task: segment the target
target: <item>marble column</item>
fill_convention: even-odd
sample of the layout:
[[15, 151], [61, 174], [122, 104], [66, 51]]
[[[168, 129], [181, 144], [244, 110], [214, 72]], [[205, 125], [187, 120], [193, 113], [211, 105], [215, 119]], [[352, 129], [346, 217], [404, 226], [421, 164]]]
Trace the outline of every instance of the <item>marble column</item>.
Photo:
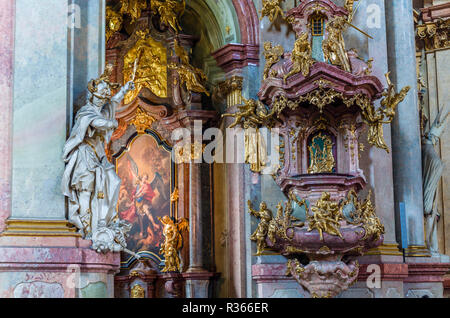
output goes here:
[[215, 116], [215, 112], [193, 109], [178, 113], [183, 127], [190, 129], [194, 150], [191, 154], [191, 161], [188, 163], [189, 171], [188, 179], [189, 183], [189, 205], [189, 266], [187, 271], [182, 275], [186, 282], [185, 289], [185, 296], [188, 298], [208, 298], [211, 278], [214, 274], [208, 271], [205, 267], [206, 262], [204, 249], [206, 245], [205, 238], [209, 236], [205, 232], [209, 225], [204, 224], [204, 214], [209, 212], [202, 206], [202, 176], [202, 154], [201, 150], [203, 129], [206, 122]]
[[[66, 202], [60, 187], [64, 164], [60, 156], [73, 118], [72, 100], [74, 84], [73, 75], [86, 69], [74, 69], [74, 53], [86, 50], [95, 55], [98, 50], [98, 41], [103, 37], [103, 15], [104, 6], [94, 4], [102, 4], [105, 0], [89, 1], [89, 8], [78, 5], [73, 1], [35, 0], [17, 0], [11, 2], [15, 4], [15, 16], [10, 9], [7, 15], [2, 15], [0, 25], [15, 21], [14, 40], [13, 63], [13, 76], [9, 77], [9, 86], [13, 87], [10, 102], [12, 106], [12, 146], [11, 212], [4, 231], [0, 234], [0, 297], [113, 297], [113, 276], [119, 267], [120, 257], [118, 253], [102, 255], [90, 249], [91, 241], [82, 240], [74, 227], [70, 226], [66, 218]], [[96, 33], [97, 47], [85, 43], [74, 46], [77, 30]], [[89, 74], [92, 78], [99, 76], [98, 67]], [[2, 2], [0, 8], [5, 9], [11, 3], [7, 0]], [[88, 21], [80, 18], [88, 11], [91, 17]], [[7, 54], [5, 58], [11, 60], [12, 54]], [[2, 133], [0, 144], [4, 142]], [[96, 23], [97, 29], [91, 27]], [[73, 18], [72, 24], [69, 17]]]
[[[384, 150], [368, 145], [365, 133], [364, 136], [360, 137], [360, 141], [366, 144], [365, 151], [361, 153], [361, 165], [368, 182], [367, 188], [372, 189], [373, 193], [372, 199], [375, 204], [376, 212], [385, 228], [384, 241], [382, 245], [372, 250], [368, 253], [371, 257], [363, 257], [367, 260], [360, 260], [360, 262], [368, 262], [372, 263], [376, 262], [399, 263], [403, 261], [403, 254], [399, 249], [396, 237], [395, 209], [394, 198], [394, 186], [392, 160], [392, 151], [388, 152]], [[350, 44], [350, 48], [352, 44], [356, 47], [362, 46], [365, 50], [367, 42], [367, 53], [359, 51], [364, 59], [374, 58], [372, 71], [372, 75], [380, 79], [384, 86], [387, 86], [385, 75], [389, 70], [388, 59], [386, 18], [384, 14], [385, 10], [385, 0], [373, 0], [369, 2], [362, 2], [358, 10], [359, 13], [355, 15], [353, 23], [372, 36], [374, 39], [370, 39], [353, 29], [349, 29], [348, 34], [355, 40], [364, 41], [364, 45], [358, 42]], [[392, 149], [391, 129], [390, 125], [383, 125], [383, 132], [385, 141], [389, 149]]]
[[0, 7], [0, 88], [3, 97], [0, 100], [0, 107], [2, 114], [0, 117], [0, 232], [4, 230], [5, 220], [9, 217], [11, 204], [10, 198], [11, 176], [11, 164], [12, 112], [13, 100], [12, 96], [13, 92], [13, 74], [14, 50], [15, 0], [6, 0], [1, 2]]
[[[394, 184], [395, 206], [397, 214], [399, 214], [399, 202], [405, 202], [408, 234], [408, 246], [406, 250], [406, 256], [424, 256], [428, 254], [424, 240], [423, 205], [420, 127], [418, 109], [415, 37], [412, 2], [408, 0], [386, 1], [388, 53], [389, 67], [392, 82], [398, 91], [405, 86], [410, 86], [411, 89], [403, 102], [399, 104], [396, 116], [392, 124], [392, 145]], [[396, 237], [400, 237], [399, 232]]]

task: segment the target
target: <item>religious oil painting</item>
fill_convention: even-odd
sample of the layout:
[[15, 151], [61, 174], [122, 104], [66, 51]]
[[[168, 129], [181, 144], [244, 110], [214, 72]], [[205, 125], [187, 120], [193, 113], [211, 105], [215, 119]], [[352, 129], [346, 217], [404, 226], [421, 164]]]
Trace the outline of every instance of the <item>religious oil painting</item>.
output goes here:
[[127, 148], [117, 159], [117, 172], [122, 181], [118, 202], [118, 210], [120, 218], [132, 224], [128, 240], [128, 249], [140, 254], [147, 254], [156, 261], [161, 259], [159, 252], [161, 243], [163, 239], [163, 225], [158, 218], [167, 215], [171, 215], [171, 200], [170, 202], [172, 167], [170, 149], [166, 144], [162, 143], [157, 135], [146, 134], [133, 137]]

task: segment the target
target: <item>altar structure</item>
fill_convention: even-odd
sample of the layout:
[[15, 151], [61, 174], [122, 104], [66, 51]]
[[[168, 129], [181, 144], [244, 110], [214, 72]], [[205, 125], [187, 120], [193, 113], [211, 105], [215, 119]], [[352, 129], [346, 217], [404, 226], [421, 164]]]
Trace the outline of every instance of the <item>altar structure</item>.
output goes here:
[[442, 0], [72, 0], [3, 0], [0, 4], [0, 86], [2, 93], [0, 124], [0, 297], [133, 298], [286, 297], [397, 298], [448, 297], [450, 289], [450, 219], [448, 182], [450, 129], [446, 129], [448, 118], [450, 0]]

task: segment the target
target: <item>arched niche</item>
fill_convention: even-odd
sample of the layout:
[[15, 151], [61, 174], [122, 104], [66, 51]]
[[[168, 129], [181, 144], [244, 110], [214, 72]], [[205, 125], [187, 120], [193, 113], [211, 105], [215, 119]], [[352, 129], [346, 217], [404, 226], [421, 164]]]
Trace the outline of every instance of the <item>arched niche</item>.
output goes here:
[[240, 43], [241, 37], [238, 17], [235, 9], [231, 1], [197, 0], [193, 0], [186, 3], [186, 10], [181, 20], [181, 24], [184, 33], [195, 36], [198, 40], [193, 49], [192, 54], [192, 63], [203, 70], [207, 76], [209, 84], [213, 87], [219, 81], [223, 80], [224, 74], [221, 68], [218, 67], [216, 61], [211, 55], [211, 53], [221, 48], [228, 43]]

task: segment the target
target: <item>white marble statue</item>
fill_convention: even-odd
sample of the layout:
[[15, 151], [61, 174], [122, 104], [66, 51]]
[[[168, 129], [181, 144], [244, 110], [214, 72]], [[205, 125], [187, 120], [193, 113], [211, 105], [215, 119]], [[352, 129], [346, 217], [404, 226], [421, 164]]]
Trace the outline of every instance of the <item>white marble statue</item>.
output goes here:
[[430, 129], [426, 131], [422, 139], [422, 159], [423, 181], [423, 195], [424, 211], [426, 231], [426, 241], [431, 253], [435, 255], [439, 254], [438, 250], [437, 233], [437, 225], [440, 216], [435, 203], [436, 190], [440, 179], [442, 175], [444, 166], [434, 147], [434, 145], [439, 139], [444, 129], [449, 112], [448, 107], [438, 113]]
[[124, 85], [115, 96], [111, 96], [111, 88], [118, 88], [117, 84], [110, 83], [109, 77], [112, 66], [108, 65], [105, 72], [99, 79], [90, 81], [88, 87], [88, 99], [85, 105], [77, 112], [72, 130], [63, 150], [63, 159], [66, 165], [62, 180], [62, 193], [68, 197], [69, 209], [69, 221], [77, 227], [84, 238], [92, 240], [92, 248], [100, 252], [127, 250], [125, 238], [130, 226], [124, 221], [118, 219], [117, 202], [121, 181], [115, 171], [115, 166], [109, 162], [105, 153], [105, 143], [108, 144], [113, 132], [118, 126], [115, 116], [116, 108], [123, 99], [126, 93], [135, 88], [132, 80]]

